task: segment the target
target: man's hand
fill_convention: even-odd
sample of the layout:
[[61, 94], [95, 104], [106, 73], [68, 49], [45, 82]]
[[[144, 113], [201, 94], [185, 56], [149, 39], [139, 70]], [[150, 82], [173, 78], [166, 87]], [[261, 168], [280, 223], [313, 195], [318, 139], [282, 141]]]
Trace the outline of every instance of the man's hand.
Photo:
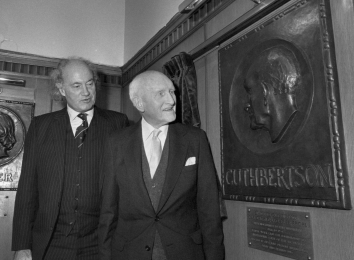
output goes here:
[[31, 250], [29, 249], [25, 249], [27, 250], [20, 250], [15, 252], [14, 256], [14, 260], [32, 260]]

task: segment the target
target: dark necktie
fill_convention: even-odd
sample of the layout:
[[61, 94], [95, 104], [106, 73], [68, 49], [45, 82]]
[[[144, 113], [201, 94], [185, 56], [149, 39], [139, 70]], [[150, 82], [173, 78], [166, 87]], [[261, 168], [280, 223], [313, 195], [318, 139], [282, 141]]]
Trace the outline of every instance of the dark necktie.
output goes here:
[[77, 115], [81, 120], [82, 118], [82, 123], [81, 125], [77, 127], [75, 135], [75, 139], [77, 140], [78, 147], [79, 149], [82, 145], [86, 136], [87, 130], [88, 129], [87, 114], [85, 113], [81, 113]]

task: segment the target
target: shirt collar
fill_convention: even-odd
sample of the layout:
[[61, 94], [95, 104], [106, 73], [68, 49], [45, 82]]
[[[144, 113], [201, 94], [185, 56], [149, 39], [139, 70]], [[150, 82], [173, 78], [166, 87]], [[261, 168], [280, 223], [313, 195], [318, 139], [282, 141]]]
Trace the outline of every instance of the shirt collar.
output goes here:
[[[142, 128], [142, 133], [143, 141], [146, 141], [150, 136], [155, 128], [148, 123], [143, 117], [141, 122]], [[168, 128], [169, 125], [168, 124], [164, 125], [157, 129], [161, 130], [161, 132], [159, 136], [162, 135], [167, 136]]]
[[[70, 121], [76, 120], [74, 119], [76, 118], [78, 114], [82, 113], [82, 112], [78, 112], [71, 108], [72, 107], [67, 106], [67, 110], [69, 115]], [[94, 110], [94, 108], [91, 108], [93, 109], [84, 112], [85, 114], [86, 112], [87, 116], [93, 118]]]

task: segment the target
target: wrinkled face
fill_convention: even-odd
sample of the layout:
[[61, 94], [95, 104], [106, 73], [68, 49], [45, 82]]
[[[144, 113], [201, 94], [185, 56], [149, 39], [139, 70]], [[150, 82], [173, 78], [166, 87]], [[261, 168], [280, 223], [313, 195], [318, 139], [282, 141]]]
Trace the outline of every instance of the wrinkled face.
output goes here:
[[162, 78], [156, 81], [152, 86], [146, 88], [142, 96], [142, 101], [144, 109], [143, 116], [147, 122], [156, 128], [167, 124], [174, 121], [176, 117], [175, 109], [176, 103], [175, 89], [172, 82], [167, 78]]
[[66, 97], [67, 104], [73, 109], [78, 112], [83, 112], [87, 111], [91, 109], [95, 103], [96, 97], [96, 89], [94, 80], [93, 75], [90, 69], [82, 62], [78, 61], [74, 61], [66, 65], [63, 71], [63, 83], [58, 86], [59, 90], [62, 95]]
[[248, 113], [251, 122], [250, 126], [252, 130], [264, 128], [269, 129], [270, 123], [269, 124], [270, 116], [267, 103], [266, 98], [267, 87], [259, 80], [256, 73], [252, 73], [247, 76], [245, 81], [244, 86], [248, 93], [249, 101], [245, 106], [244, 110]]

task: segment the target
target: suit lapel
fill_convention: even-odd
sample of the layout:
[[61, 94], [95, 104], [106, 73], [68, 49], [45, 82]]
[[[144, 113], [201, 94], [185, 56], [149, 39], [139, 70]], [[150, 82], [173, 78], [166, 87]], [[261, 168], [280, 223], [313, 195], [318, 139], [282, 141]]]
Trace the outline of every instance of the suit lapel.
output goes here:
[[184, 166], [187, 154], [188, 146], [187, 142], [183, 136], [187, 133], [184, 129], [179, 127], [178, 124], [171, 124], [168, 129], [168, 133], [170, 141], [168, 161], [168, 166], [166, 172], [165, 183], [162, 192], [157, 212], [159, 212], [166, 203], [174, 188]]
[[144, 205], [150, 205], [150, 209], [154, 212], [154, 211], [147, 189], [143, 178], [142, 163], [142, 152], [143, 142], [142, 137], [141, 120], [138, 123], [131, 127], [131, 134], [127, 143], [126, 149], [124, 157], [124, 161], [126, 165], [126, 169], [129, 169], [128, 176], [132, 184], [131, 188], [136, 187], [137, 191], [136, 193], [140, 198], [143, 202]]
[[58, 176], [59, 180], [60, 188], [60, 194], [63, 187], [63, 181], [65, 162], [65, 157], [66, 135], [66, 130], [69, 118], [67, 113], [67, 109], [65, 108], [55, 115], [51, 130], [52, 132], [53, 143], [52, 141], [54, 152], [55, 164], [53, 168], [54, 169], [58, 172], [54, 175]]
[[[93, 133], [92, 140], [92, 149], [95, 149], [96, 155], [101, 157], [100, 158], [100, 167], [103, 159], [103, 153], [107, 138], [110, 130], [111, 130], [111, 126], [107, 119], [106, 118], [104, 112], [100, 109], [96, 107], [95, 106], [94, 116], [91, 123], [88, 131], [90, 131], [90, 127]], [[99, 192], [101, 193], [103, 185], [104, 174], [100, 169], [99, 174]]]

